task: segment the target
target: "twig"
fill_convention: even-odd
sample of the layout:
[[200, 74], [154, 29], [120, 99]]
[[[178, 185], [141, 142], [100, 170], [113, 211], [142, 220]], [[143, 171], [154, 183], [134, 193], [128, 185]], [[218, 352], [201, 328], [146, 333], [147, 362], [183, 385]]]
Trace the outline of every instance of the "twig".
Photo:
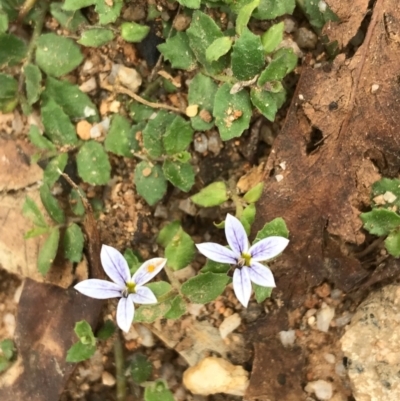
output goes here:
[[369, 254], [370, 253], [380, 245], [386, 238], [387, 237], [383, 236], [376, 239], [371, 243], [363, 250], [357, 253], [352, 254], [357, 258], [361, 258]]
[[114, 345], [114, 354], [116, 370], [116, 401], [126, 401], [126, 387], [125, 368], [125, 364], [123, 348], [119, 330], [115, 338]]
[[24, 18], [35, 5], [37, 1], [38, 0], [26, 0], [19, 11], [17, 22], [19, 24], [21, 24]]
[[111, 86], [113, 85], [107, 84], [104, 80], [100, 82], [100, 87], [109, 91], [119, 93], [125, 94], [129, 96], [138, 102], [148, 106], [152, 108], [164, 109], [178, 113], [184, 114], [186, 115], [185, 111], [179, 109], [174, 107], [163, 104], [150, 102], [140, 96], [136, 94], [130, 90], [119, 85]]

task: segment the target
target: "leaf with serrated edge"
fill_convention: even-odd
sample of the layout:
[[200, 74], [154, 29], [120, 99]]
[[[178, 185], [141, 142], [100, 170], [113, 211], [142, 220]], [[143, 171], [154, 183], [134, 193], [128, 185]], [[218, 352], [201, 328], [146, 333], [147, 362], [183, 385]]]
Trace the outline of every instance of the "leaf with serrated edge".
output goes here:
[[262, 239], [272, 236], [280, 236], [286, 238], [290, 237], [289, 236], [289, 232], [286, 225], [285, 221], [280, 217], [276, 218], [270, 222], [266, 223], [263, 228], [259, 231], [258, 232], [254, 241], [253, 240], [253, 244], [261, 240]]
[[390, 233], [393, 229], [397, 229], [400, 225], [400, 216], [396, 213], [392, 211], [385, 209], [373, 209], [371, 212], [361, 213], [360, 217], [364, 224], [364, 228], [372, 234], [379, 236], [386, 235]]

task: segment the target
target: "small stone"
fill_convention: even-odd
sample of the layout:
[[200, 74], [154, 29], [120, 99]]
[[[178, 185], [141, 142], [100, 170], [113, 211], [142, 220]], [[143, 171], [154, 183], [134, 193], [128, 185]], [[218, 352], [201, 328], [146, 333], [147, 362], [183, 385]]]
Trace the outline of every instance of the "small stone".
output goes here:
[[121, 102], [115, 100], [111, 102], [109, 106], [109, 112], [118, 114], [121, 106]]
[[21, 296], [23, 287], [23, 283], [21, 283], [17, 288], [14, 294], [13, 301], [14, 299], [14, 302], [18, 304]]
[[234, 395], [243, 396], [249, 384], [248, 372], [244, 370], [242, 366], [236, 366], [221, 358], [211, 357], [207, 357], [197, 364], [186, 370], [183, 375], [183, 382], [186, 388], [194, 394], [207, 396], [212, 394], [223, 393]]
[[199, 153], [203, 153], [207, 151], [208, 145], [208, 139], [206, 135], [202, 134], [198, 135], [197, 135], [194, 141], [194, 150]]
[[77, 134], [81, 139], [86, 141], [87, 140], [91, 139], [90, 131], [91, 131], [92, 126], [89, 122], [85, 120], [82, 120], [77, 123], [76, 128]]
[[222, 146], [223, 146], [219, 135], [214, 131], [210, 133], [208, 140], [208, 150], [212, 152], [214, 155], [218, 155], [220, 153]]
[[281, 341], [282, 345], [286, 348], [286, 347], [290, 347], [294, 345], [296, 337], [295, 332], [295, 330], [289, 330], [287, 331], [282, 331], [278, 333], [280, 341]]
[[173, 23], [173, 27], [178, 31], [183, 31], [187, 29], [190, 24], [191, 21], [191, 17], [188, 15], [184, 14], [180, 14], [176, 16]]
[[326, 353], [328, 354], [324, 354], [324, 358], [328, 363], [333, 364], [336, 362], [336, 358], [335, 355], [334, 355], [330, 353]]
[[146, 17], [146, 11], [142, 4], [137, 4], [136, 6], [133, 2], [133, 4], [129, 5], [128, 6], [123, 13], [123, 19], [131, 22], [136, 21], [136, 22], [144, 20]]
[[153, 347], [155, 343], [154, 337], [152, 332], [144, 326], [140, 325], [136, 325], [136, 331], [138, 332], [141, 344], [142, 345], [149, 348]]
[[276, 181], [279, 182], [283, 180], [284, 176], [280, 174], [279, 174], [275, 176]]
[[331, 298], [335, 300], [339, 300], [341, 297], [343, 293], [344, 292], [339, 289], [336, 289], [332, 290], [331, 294]]
[[323, 401], [328, 401], [332, 398], [333, 392], [332, 384], [324, 380], [319, 380], [311, 382], [310, 382], [306, 385], [305, 390], [306, 392], [310, 393], [314, 393], [318, 400]]
[[238, 328], [241, 324], [241, 317], [236, 313], [224, 319], [219, 328], [219, 333], [220, 331], [221, 338], [225, 339], [228, 335]]
[[204, 109], [202, 109], [199, 114], [199, 117], [204, 121], [208, 123], [212, 121], [212, 117], [213, 118], [211, 114], [208, 110]]
[[307, 323], [311, 328], [315, 323], [316, 319], [315, 316], [311, 316], [307, 319]]
[[16, 324], [16, 320], [14, 315], [10, 313], [6, 313], [3, 317], [3, 324], [4, 324], [7, 335], [9, 337], [13, 338], [15, 330]]
[[126, 67], [121, 64], [113, 64], [110, 75], [109, 74], [108, 80], [111, 85], [117, 84], [118, 83], [124, 86], [130, 90], [135, 93], [137, 92], [142, 83], [142, 79], [139, 73], [134, 69]]
[[321, 298], [325, 298], [329, 296], [331, 291], [331, 289], [328, 283], [323, 283], [315, 289], [315, 293]]
[[327, 4], [326, 2], [321, 0], [320, 2], [319, 0], [318, 7], [320, 12], [323, 13], [325, 12], [327, 8]]
[[158, 218], [167, 219], [168, 217], [168, 210], [165, 205], [158, 204], [154, 212], [154, 217]]
[[90, 60], [86, 60], [82, 67], [82, 72], [87, 73], [94, 67], [93, 62]]
[[100, 123], [93, 125], [90, 131], [90, 135], [91, 139], [94, 139], [106, 134], [108, 132], [110, 125], [110, 118], [106, 117]]
[[353, 314], [348, 312], [345, 312], [344, 314], [336, 319], [335, 322], [336, 327], [342, 327], [350, 323], [351, 320], [353, 316]]
[[190, 303], [187, 307], [187, 310], [189, 314], [196, 317], [199, 316], [204, 308], [204, 305], [202, 304], [194, 304]]
[[295, 35], [295, 39], [300, 48], [310, 49], [311, 50], [315, 48], [318, 40], [318, 38], [316, 34], [307, 28], [303, 27], [302, 27], [297, 30]]
[[371, 87], [371, 92], [372, 94], [376, 93], [379, 89], [380, 86], [377, 84], [373, 84]]
[[106, 386], [111, 387], [115, 385], [116, 381], [115, 377], [110, 373], [106, 371], [105, 370], [102, 374], [101, 379], [102, 377], [102, 384]]
[[296, 29], [296, 22], [294, 19], [290, 18], [285, 18], [284, 21], [284, 31], [287, 33], [291, 33], [295, 31]]
[[328, 332], [330, 325], [331, 322], [335, 314], [335, 309], [323, 303], [321, 307], [322, 308], [318, 310], [317, 315], [317, 320], [316, 325], [318, 330], [325, 332]]
[[388, 191], [386, 191], [383, 195], [384, 200], [388, 203], [393, 203], [397, 198], [392, 192]]
[[95, 77], [91, 77], [91, 78], [80, 85], [79, 88], [82, 92], [87, 93], [92, 91], [96, 89], [97, 87], [97, 83]]
[[186, 198], [188, 199], [181, 200], [179, 203], [179, 209], [189, 215], [194, 216], [197, 214], [197, 209], [196, 207], [190, 199], [191, 198]]
[[198, 113], [199, 106], [196, 104], [194, 105], [190, 105], [187, 107], [185, 112], [186, 112], [187, 117], [195, 117]]

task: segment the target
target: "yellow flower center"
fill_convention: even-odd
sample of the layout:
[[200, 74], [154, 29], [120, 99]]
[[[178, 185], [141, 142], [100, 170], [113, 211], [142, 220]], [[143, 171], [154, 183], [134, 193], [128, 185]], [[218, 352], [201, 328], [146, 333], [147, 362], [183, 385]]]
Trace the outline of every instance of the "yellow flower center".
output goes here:
[[133, 282], [127, 282], [126, 285], [126, 287], [123, 295], [126, 296], [128, 296], [130, 294], [136, 293], [136, 284]]
[[242, 253], [240, 258], [238, 262], [238, 265], [241, 267], [246, 266], [250, 266], [251, 260], [251, 255], [246, 253]]

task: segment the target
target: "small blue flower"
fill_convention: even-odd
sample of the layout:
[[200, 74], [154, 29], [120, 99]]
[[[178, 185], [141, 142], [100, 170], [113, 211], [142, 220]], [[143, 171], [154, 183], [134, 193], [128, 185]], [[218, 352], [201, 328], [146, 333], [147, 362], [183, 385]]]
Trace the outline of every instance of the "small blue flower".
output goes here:
[[234, 216], [227, 214], [225, 222], [225, 233], [230, 249], [216, 243], [204, 243], [196, 245], [199, 251], [208, 258], [216, 262], [232, 264], [236, 266], [233, 276], [233, 288], [236, 296], [243, 306], [247, 307], [251, 295], [252, 287], [251, 282], [264, 287], [276, 287], [273, 275], [269, 268], [259, 262], [272, 259], [278, 255], [285, 249], [289, 242], [285, 237], [273, 236], [263, 239], [250, 246], [245, 230], [241, 222]]
[[153, 304], [157, 303], [157, 299], [151, 290], [143, 285], [152, 279], [155, 275], [159, 273], [165, 265], [167, 260], [163, 258], [154, 258], [144, 262], [136, 272], [131, 277], [128, 265], [125, 259], [121, 253], [111, 246], [103, 245], [101, 251], [101, 262], [105, 272], [113, 282], [97, 279], [91, 279], [85, 280], [77, 284], [74, 288], [81, 293], [87, 296], [98, 299], [121, 298], [118, 303], [116, 317], [117, 323], [121, 330], [128, 332], [134, 317], [134, 303], [145, 304]]

